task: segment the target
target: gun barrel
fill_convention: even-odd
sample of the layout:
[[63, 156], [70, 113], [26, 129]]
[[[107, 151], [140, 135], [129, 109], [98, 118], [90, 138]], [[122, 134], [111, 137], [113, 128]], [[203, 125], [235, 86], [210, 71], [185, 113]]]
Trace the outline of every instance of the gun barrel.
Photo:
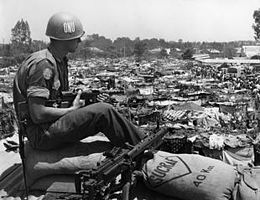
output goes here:
[[157, 148], [161, 145], [162, 141], [162, 137], [168, 133], [169, 129], [168, 127], [163, 127], [161, 130], [156, 133], [152, 135], [150, 135], [146, 137], [139, 143], [130, 151], [128, 152], [128, 156], [132, 158], [132, 157], [136, 157], [140, 152], [143, 152], [148, 149], [151, 150], [153, 150]]

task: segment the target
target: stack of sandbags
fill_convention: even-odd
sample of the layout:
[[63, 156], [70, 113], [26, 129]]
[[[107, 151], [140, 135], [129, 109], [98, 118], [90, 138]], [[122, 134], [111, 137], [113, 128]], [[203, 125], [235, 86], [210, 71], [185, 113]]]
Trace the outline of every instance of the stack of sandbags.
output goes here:
[[219, 160], [193, 154], [172, 154], [167, 152], [159, 151], [154, 154], [154, 158], [148, 161], [143, 168], [144, 180], [147, 187], [155, 191], [169, 196], [187, 200], [227, 200], [231, 199], [238, 200], [258, 199], [259, 193], [258, 186], [251, 174], [247, 173], [243, 170], [240, 170]]
[[85, 141], [78, 142], [67, 147], [53, 150], [49, 151], [43, 151], [32, 149], [28, 143], [25, 146], [25, 152], [26, 160], [25, 158], [26, 173], [29, 185], [31, 185], [37, 180], [44, 177], [53, 175], [68, 174], [73, 174], [79, 170], [90, 169], [94, 167], [105, 158], [102, 152], [110, 151], [113, 147], [106, 137], [96, 136], [87, 138]]

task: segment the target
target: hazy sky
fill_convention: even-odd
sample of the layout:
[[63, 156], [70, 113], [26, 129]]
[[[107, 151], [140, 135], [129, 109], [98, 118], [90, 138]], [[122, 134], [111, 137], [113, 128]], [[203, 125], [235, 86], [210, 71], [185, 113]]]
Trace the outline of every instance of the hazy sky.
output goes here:
[[254, 33], [252, 28], [253, 20], [253, 12], [260, 8], [260, 0], [0, 0], [0, 43], [4, 42], [6, 43], [10, 41], [11, 30], [21, 18], [28, 21], [31, 32], [31, 36], [33, 40], [49, 40], [45, 35], [46, 25], [50, 16], [56, 12], [63, 11], [68, 11], [77, 15], [81, 20], [87, 35], [97, 33], [113, 40], [119, 37], [130, 37], [132, 40], [139, 36], [141, 39], [162, 38], [168, 41], [176, 41], [181, 38], [184, 41], [221, 41], [250, 40], [254, 40]]

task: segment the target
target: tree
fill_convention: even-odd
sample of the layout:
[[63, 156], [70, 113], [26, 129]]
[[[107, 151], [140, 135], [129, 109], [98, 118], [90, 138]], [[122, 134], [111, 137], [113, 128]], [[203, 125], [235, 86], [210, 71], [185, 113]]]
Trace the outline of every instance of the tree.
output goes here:
[[90, 47], [91, 49], [91, 46], [92, 40], [88, 39], [86, 39], [82, 41], [79, 45], [75, 53], [71, 54], [70, 55], [71, 58], [74, 59], [78, 57], [79, 58], [86, 59], [92, 57], [93, 57], [93, 52], [92, 54]]
[[182, 55], [182, 57], [185, 61], [185, 59], [191, 59], [193, 57], [193, 53], [192, 49], [187, 49], [187, 51], [186, 49]]
[[93, 34], [93, 40], [91, 42], [91, 46], [94, 47], [99, 48], [97, 49], [105, 50], [110, 46], [112, 45], [112, 40], [110, 39], [108, 39], [103, 36], [98, 36], [98, 34]]
[[119, 56], [117, 54], [116, 47], [112, 45], [108, 47], [106, 51], [107, 53], [107, 55], [105, 56], [112, 58], [116, 58]]
[[184, 40], [180, 39], [179, 38], [178, 43], [182, 43], [183, 41]]
[[230, 45], [225, 45], [223, 49], [223, 57], [231, 59], [236, 56], [236, 50], [233, 46], [229, 44]]
[[134, 48], [134, 44], [132, 40], [131, 39], [127, 37], [124, 37], [120, 38], [120, 37], [115, 40], [114, 40], [113, 44], [117, 50], [120, 56], [121, 54], [121, 57], [130, 56], [132, 53]]
[[47, 48], [47, 43], [43, 42], [45, 41], [38, 40], [34, 40], [31, 42], [30, 49], [30, 53], [33, 52], [34, 52]]
[[167, 48], [167, 42], [163, 39], [159, 39], [159, 43], [161, 48]]
[[12, 52], [11, 54], [11, 45], [9, 44], [3, 44], [3, 46], [2, 55], [0, 56], [4, 56], [7, 57], [11, 56]]
[[139, 40], [135, 40], [137, 41], [134, 46], [134, 50], [133, 54], [135, 55], [137, 61], [140, 62], [147, 48], [147, 44], [144, 42]]
[[31, 43], [32, 39], [31, 40], [30, 30], [28, 22], [22, 19], [20, 20], [19, 20], [11, 31], [11, 42], [13, 53], [13, 54], [17, 55], [18, 54], [28, 53], [30, 50]]
[[168, 56], [168, 54], [165, 48], [162, 48], [159, 55], [160, 58], [167, 58]]
[[253, 14], [254, 22], [253, 26], [252, 26], [254, 30], [255, 36], [255, 40], [259, 40], [260, 38], [260, 9], [256, 10], [255, 10]]
[[150, 39], [144, 39], [143, 42], [145, 42], [147, 44], [147, 48], [150, 50], [151, 49], [159, 48], [160, 46], [159, 40], [155, 38], [151, 38], [153, 39], [148, 40]]

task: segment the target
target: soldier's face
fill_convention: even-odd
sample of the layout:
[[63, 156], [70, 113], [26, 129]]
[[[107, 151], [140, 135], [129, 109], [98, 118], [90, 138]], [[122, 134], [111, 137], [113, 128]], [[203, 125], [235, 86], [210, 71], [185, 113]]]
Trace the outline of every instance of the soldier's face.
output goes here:
[[81, 41], [81, 39], [79, 38], [78, 38], [71, 40], [67, 41], [67, 43], [68, 51], [72, 53], [75, 52], [78, 46], [78, 45]]

